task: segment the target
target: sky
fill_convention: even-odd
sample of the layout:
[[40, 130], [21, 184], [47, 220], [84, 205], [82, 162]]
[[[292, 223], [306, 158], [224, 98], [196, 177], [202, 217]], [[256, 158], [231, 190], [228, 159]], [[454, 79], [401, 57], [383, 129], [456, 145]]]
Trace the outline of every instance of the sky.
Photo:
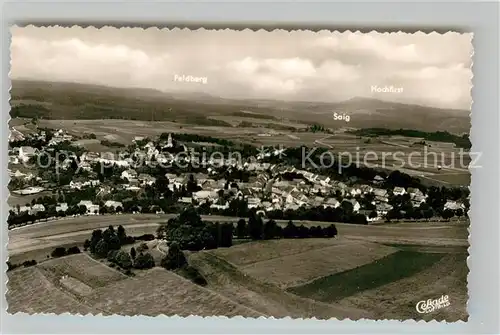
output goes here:
[[[472, 52], [472, 34], [381, 33], [289, 31], [213, 30], [117, 28], [45, 27], [12, 27], [11, 60], [11, 78], [85, 83], [119, 87], [133, 87], [150, 88], [169, 92], [176, 91], [200, 92], [227, 98], [243, 98], [334, 102], [357, 97], [365, 97], [444, 108], [471, 109]], [[182, 76], [205, 77], [207, 81], [191, 82], [177, 80]], [[387, 86], [389, 92], [376, 91]]]

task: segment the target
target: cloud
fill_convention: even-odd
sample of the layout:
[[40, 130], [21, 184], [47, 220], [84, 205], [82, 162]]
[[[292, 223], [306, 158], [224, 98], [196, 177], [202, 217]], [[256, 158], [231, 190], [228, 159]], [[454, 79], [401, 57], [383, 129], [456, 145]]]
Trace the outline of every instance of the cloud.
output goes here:
[[11, 52], [12, 65], [11, 72], [13, 77], [45, 79], [44, 80], [76, 81], [120, 86], [125, 82], [131, 86], [144, 87], [156, 86], [148, 82], [157, 78], [158, 74], [164, 72], [169, 66], [169, 54], [164, 54], [152, 57], [141, 50], [131, 48], [125, 45], [88, 44], [77, 38], [52, 41], [34, 39], [22, 37], [17, 37], [12, 39]]

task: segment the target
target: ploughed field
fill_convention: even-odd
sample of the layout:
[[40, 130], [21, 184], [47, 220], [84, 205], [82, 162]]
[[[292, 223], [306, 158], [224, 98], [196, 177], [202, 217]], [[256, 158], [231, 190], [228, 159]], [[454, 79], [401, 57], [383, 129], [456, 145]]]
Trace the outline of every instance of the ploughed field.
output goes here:
[[[198, 269], [208, 282], [204, 288], [174, 273], [158, 267], [150, 270], [134, 270], [135, 276], [127, 276], [90, 257], [86, 253], [43, 261], [34, 267], [16, 269], [8, 272], [8, 289], [7, 298], [9, 312], [48, 313], [112, 314], [131, 315], [215, 315], [256, 317], [261, 316], [334, 318], [417, 319], [437, 319], [451, 321], [466, 319], [467, 284], [467, 228], [456, 223], [446, 224], [431, 223], [382, 226], [337, 225], [340, 236], [332, 239], [290, 239], [242, 243], [229, 248], [186, 253], [190, 264]], [[428, 314], [418, 314], [415, 307], [420, 300], [437, 299], [443, 295], [449, 295], [450, 306]], [[30, 231], [27, 227], [14, 231], [17, 238], [36, 239], [41, 233], [38, 228]], [[56, 225], [58, 233], [69, 234], [66, 230]], [[153, 241], [149, 251], [155, 250]], [[144, 224], [150, 224], [150, 220], [144, 220]], [[28, 251], [35, 254], [37, 248]]]

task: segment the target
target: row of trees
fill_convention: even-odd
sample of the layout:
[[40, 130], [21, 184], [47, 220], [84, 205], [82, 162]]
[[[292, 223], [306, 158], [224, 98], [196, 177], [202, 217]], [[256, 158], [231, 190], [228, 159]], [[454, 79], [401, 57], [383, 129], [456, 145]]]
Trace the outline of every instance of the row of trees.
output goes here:
[[248, 238], [254, 240], [259, 240], [281, 238], [316, 238], [335, 237], [337, 234], [337, 230], [334, 224], [324, 228], [319, 226], [307, 228], [303, 225], [296, 227], [291, 220], [284, 229], [275, 222], [272, 218], [265, 223], [262, 217], [252, 210], [247, 224], [243, 218], [239, 220], [234, 231], [234, 225], [230, 223], [209, 222], [203, 221], [197, 211], [193, 207], [189, 207], [178, 216], [159, 226], [157, 230], [157, 235], [158, 239], [167, 239], [170, 243], [175, 242], [181, 250], [187, 250], [196, 251], [204, 249], [214, 249], [220, 247], [230, 247], [233, 243], [233, 235], [235, 234], [237, 238], [244, 239]]
[[335, 225], [333, 224], [326, 227], [316, 226], [307, 227], [303, 225], [297, 226], [290, 220], [287, 225], [283, 228], [277, 224], [275, 220], [271, 219], [264, 223], [262, 217], [252, 212], [247, 224], [243, 218], [239, 220], [236, 227], [236, 236], [241, 239], [246, 238], [250, 238], [253, 240], [268, 240], [278, 238], [328, 238], [335, 237], [338, 233]]

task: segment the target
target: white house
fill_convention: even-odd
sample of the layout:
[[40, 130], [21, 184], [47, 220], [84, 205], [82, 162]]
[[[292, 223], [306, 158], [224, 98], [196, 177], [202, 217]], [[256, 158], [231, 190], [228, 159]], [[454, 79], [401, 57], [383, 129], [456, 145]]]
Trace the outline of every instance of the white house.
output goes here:
[[109, 200], [105, 202], [104, 206], [108, 208], [113, 208], [115, 210], [119, 207], [121, 207], [123, 210], [123, 206], [122, 202], [110, 200]]
[[361, 185], [359, 188], [363, 194], [367, 194], [373, 192], [374, 188], [369, 185]]
[[215, 198], [216, 196], [213, 191], [204, 190], [200, 190], [200, 191], [195, 192], [192, 194], [194, 199], [197, 200], [206, 200]]
[[36, 204], [31, 207], [30, 215], [31, 214], [36, 214], [36, 213], [45, 211], [45, 206], [41, 204]]
[[60, 203], [56, 205], [56, 212], [61, 212], [59, 211], [66, 212], [68, 210], [68, 206], [67, 203]]
[[91, 215], [98, 214], [99, 212], [99, 205], [93, 204], [92, 201], [87, 200], [83, 200], [78, 203], [78, 206], [85, 206], [87, 210], [86, 214]]
[[349, 192], [352, 197], [353, 195], [353, 197], [357, 195], [360, 195], [362, 193], [361, 189], [357, 187], [352, 187], [354, 188], [351, 188]]
[[191, 204], [193, 200], [191, 197], [181, 197], [179, 200], [180, 203]]
[[213, 204], [209, 207], [212, 208], [217, 209], [224, 210], [229, 208], [229, 204], [227, 201], [226, 203], [222, 205], [220, 204]]
[[121, 174], [121, 178], [124, 179], [128, 180], [137, 178], [137, 172], [135, 170], [130, 169], [123, 171]]
[[355, 213], [359, 211], [361, 207], [358, 201], [354, 199], [345, 199], [341, 202], [350, 202], [352, 204], [353, 208], [353, 212], [355, 212]]
[[38, 150], [32, 147], [27, 146], [23, 146], [19, 148], [19, 159], [24, 162], [26, 162], [32, 157], [36, 155]]

